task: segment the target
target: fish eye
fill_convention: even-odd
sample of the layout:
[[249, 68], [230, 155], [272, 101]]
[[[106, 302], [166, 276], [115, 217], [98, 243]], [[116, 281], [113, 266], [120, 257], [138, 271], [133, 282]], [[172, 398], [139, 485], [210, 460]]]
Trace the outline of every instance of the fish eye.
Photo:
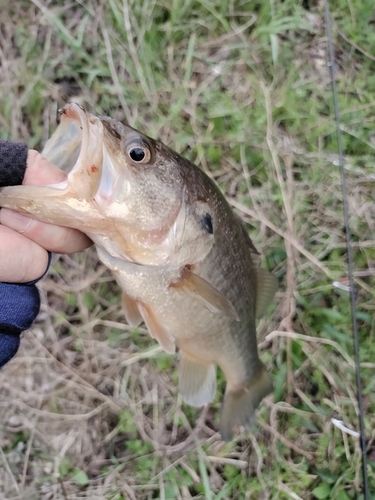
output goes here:
[[145, 156], [145, 153], [143, 149], [141, 148], [134, 148], [129, 151], [130, 158], [131, 157], [134, 161], [139, 162], [143, 160]]
[[133, 162], [137, 163], [148, 164], [151, 158], [151, 153], [150, 149], [147, 145], [142, 142], [134, 141], [128, 145], [127, 144], [126, 151], [127, 154]]
[[213, 234], [213, 229], [212, 218], [210, 214], [208, 213], [207, 212], [201, 220], [202, 228], [210, 234]]

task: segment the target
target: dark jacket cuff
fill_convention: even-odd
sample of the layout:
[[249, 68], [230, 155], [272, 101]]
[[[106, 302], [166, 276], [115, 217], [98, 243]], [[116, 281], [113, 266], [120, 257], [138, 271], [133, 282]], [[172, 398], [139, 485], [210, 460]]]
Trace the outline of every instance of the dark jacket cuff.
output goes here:
[[41, 279], [47, 273], [51, 260], [52, 253], [48, 252], [48, 265], [46, 270], [40, 278], [26, 284], [0, 283], [0, 302], [1, 306], [0, 311], [0, 368], [13, 358], [17, 352], [20, 344], [20, 336], [21, 332], [29, 328], [37, 317], [40, 309], [40, 295], [35, 283]]
[[0, 187], [18, 185], [22, 184], [27, 164], [28, 148], [26, 144], [0, 140]]

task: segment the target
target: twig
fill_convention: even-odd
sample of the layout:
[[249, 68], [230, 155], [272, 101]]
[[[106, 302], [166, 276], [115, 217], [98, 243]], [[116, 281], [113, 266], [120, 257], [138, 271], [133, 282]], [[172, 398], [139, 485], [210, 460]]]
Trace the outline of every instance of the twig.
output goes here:
[[13, 484], [14, 488], [19, 495], [20, 492], [19, 487], [12, 471], [10, 467], [6, 457], [3, 450], [2, 446], [0, 446], [0, 454], [3, 460], [5, 468], [7, 471], [10, 477]]
[[109, 406], [116, 413], [120, 412], [124, 409], [121, 406], [100, 392], [88, 382], [81, 377], [75, 372], [70, 368], [63, 363], [56, 359], [56, 357], [48, 351], [48, 350], [33, 334], [33, 338], [38, 345], [38, 347], [46, 353], [49, 358], [51, 358], [61, 367], [82, 384], [86, 388], [94, 393], [97, 398], [101, 400]]
[[274, 428], [268, 424], [262, 421], [260, 421], [260, 425], [269, 432], [274, 435], [274, 437], [278, 439], [284, 444], [288, 447], [294, 450], [296, 453], [301, 455], [308, 459], [309, 461], [313, 460], [314, 455], [311, 453], [307, 452], [288, 440]]
[[132, 116], [129, 108], [125, 99], [119, 79], [113, 59], [111, 43], [107, 29], [103, 20], [101, 18], [100, 23], [102, 32], [105, 43], [107, 55], [107, 60], [111, 75], [115, 85], [117, 93], [119, 99], [125, 115], [126, 119], [130, 125], [132, 122]]
[[152, 348], [146, 352], [138, 353], [121, 362], [121, 367], [129, 366], [140, 361], [144, 359], [148, 359], [155, 356], [156, 355], [161, 353], [164, 352], [162, 347], [158, 346]]
[[333, 20], [333, 25], [334, 25], [337, 32], [345, 41], [366, 57], [373, 61], [375, 61], [375, 56], [372, 55], [363, 49], [357, 44], [353, 41], [348, 38], [338, 27], [337, 23]]
[[248, 462], [243, 460], [238, 460], [229, 458], [213, 456], [205, 456], [205, 460], [208, 462], [213, 463], [227, 465], [232, 465], [242, 470], [247, 468], [248, 466]]
[[25, 483], [27, 472], [29, 459], [31, 451], [33, 441], [35, 436], [36, 430], [36, 423], [37, 425], [38, 418], [36, 418], [32, 426], [32, 430], [29, 438], [27, 447], [25, 455], [25, 459], [23, 469], [23, 471], [21, 483], [21, 488], [23, 488]]
[[289, 487], [284, 484], [279, 482], [278, 485], [279, 490], [283, 491], [285, 493], [293, 500], [304, 500], [290, 489]]
[[266, 336], [266, 340], [269, 341], [276, 337], [289, 337], [293, 339], [306, 341], [307, 342], [321, 343], [329, 345], [333, 347], [338, 350], [342, 356], [348, 363], [350, 367], [355, 368], [355, 364], [354, 362], [338, 343], [329, 339], [309, 336], [303, 334], [299, 334], [294, 332], [274, 331]]
[[153, 102], [150, 93], [143, 70], [143, 67], [139, 59], [137, 50], [133, 40], [132, 27], [130, 19], [129, 6], [127, 0], [123, 0], [123, 15], [125, 30], [126, 28], [127, 38], [129, 45], [130, 52], [132, 56], [135, 67], [138, 74], [143, 91], [149, 102]]
[[[282, 172], [278, 152], [273, 139], [273, 122], [270, 93], [263, 81], [260, 84], [264, 95], [267, 121], [266, 142], [270, 151], [282, 197], [284, 209], [286, 216], [289, 234], [292, 239], [295, 239], [294, 232], [294, 228], [293, 213], [291, 205], [291, 201], [293, 194], [293, 179], [292, 168], [293, 160], [292, 155], [285, 154], [283, 158], [287, 174], [287, 183], [285, 183]], [[296, 305], [295, 307], [294, 290], [296, 285], [295, 274], [295, 261], [294, 248], [290, 241], [285, 240], [285, 244], [287, 256], [287, 265], [286, 280], [287, 286], [284, 304], [284, 317], [281, 323], [280, 327], [288, 330], [292, 330], [292, 319], [295, 313]], [[291, 339], [287, 338], [286, 352], [287, 362], [287, 399], [291, 398], [293, 387], [293, 374], [291, 356]]]
[[303, 255], [331, 279], [333, 280], [338, 277], [333, 273], [325, 266], [313, 255], [300, 244], [295, 238], [279, 229], [279, 228], [261, 214], [254, 211], [248, 207], [240, 203], [233, 199], [229, 199], [230, 204], [247, 215], [256, 220], [258, 220], [284, 239], [290, 242], [296, 249], [299, 252]]

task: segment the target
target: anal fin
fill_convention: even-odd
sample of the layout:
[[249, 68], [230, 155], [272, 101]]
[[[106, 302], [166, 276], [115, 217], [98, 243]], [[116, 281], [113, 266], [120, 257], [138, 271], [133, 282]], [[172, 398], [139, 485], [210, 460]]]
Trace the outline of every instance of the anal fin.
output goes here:
[[166, 331], [156, 318], [154, 314], [150, 308], [144, 304], [138, 301], [137, 305], [139, 310], [148, 329], [151, 336], [157, 340], [165, 352], [173, 354], [176, 350], [175, 342], [174, 339], [170, 333]]
[[183, 401], [188, 404], [195, 407], [199, 407], [209, 403], [213, 400], [216, 392], [216, 364], [204, 364], [191, 359], [182, 352], [182, 356], [179, 367], [179, 388]]
[[222, 313], [239, 321], [238, 315], [233, 305], [221, 292], [216, 289], [207, 281], [186, 268], [183, 271], [181, 278], [178, 282], [171, 284], [171, 287], [176, 288], [183, 291], [206, 307], [209, 310], [214, 313]]
[[124, 293], [123, 292], [122, 299], [122, 305], [125, 316], [128, 324], [135, 327], [139, 325], [143, 320], [141, 315], [136, 301]]

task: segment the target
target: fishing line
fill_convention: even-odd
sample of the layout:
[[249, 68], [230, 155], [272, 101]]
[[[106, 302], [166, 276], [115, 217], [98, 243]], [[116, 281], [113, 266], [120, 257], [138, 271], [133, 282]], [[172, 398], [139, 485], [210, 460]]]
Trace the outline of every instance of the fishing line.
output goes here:
[[349, 218], [348, 193], [343, 151], [340, 115], [334, 65], [334, 54], [332, 38], [330, 13], [329, 6], [329, 0], [325, 0], [326, 33], [328, 45], [328, 63], [330, 70], [331, 81], [334, 104], [335, 119], [338, 145], [339, 165], [341, 181], [343, 210], [346, 237], [347, 259], [349, 286], [351, 313], [353, 334], [354, 358], [355, 356], [356, 374], [357, 397], [359, 412], [360, 441], [362, 456], [362, 467], [364, 500], [369, 500], [369, 493], [367, 467], [366, 446], [362, 396], [362, 387], [360, 365], [358, 325], [356, 315], [356, 306], [355, 302], [356, 298], [355, 285], [353, 277], [353, 268], [354, 268], [352, 247], [351, 242], [351, 232]]

